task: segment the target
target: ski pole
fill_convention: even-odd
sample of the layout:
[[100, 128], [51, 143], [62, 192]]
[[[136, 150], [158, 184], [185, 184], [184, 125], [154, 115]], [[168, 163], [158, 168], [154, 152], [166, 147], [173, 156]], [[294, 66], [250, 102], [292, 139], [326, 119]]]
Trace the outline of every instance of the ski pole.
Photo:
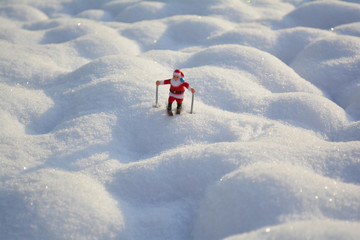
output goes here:
[[156, 85], [156, 100], [155, 107], [158, 107], [158, 85]]
[[192, 93], [192, 98], [191, 105], [191, 109], [190, 113], [192, 114], [193, 113], [193, 109], [194, 97], [194, 93]]

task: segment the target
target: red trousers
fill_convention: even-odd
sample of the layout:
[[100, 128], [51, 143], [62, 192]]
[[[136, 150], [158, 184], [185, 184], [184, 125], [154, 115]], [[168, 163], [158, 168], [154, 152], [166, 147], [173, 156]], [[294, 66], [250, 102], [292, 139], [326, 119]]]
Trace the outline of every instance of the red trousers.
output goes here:
[[177, 103], [179, 104], [183, 102], [183, 98], [180, 99], [170, 96], [168, 100], [168, 103], [171, 104], [176, 100]]

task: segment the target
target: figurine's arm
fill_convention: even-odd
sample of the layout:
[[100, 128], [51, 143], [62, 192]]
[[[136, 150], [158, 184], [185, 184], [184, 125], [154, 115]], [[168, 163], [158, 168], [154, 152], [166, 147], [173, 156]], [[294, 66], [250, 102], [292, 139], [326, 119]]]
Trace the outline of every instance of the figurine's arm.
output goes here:
[[161, 80], [156, 81], [156, 84], [157, 86], [166, 84], [170, 84], [171, 83], [171, 79], [166, 79], [168, 80], [164, 80], [160, 81]]
[[183, 85], [194, 94], [196, 92], [194, 88], [190, 87], [189, 83], [185, 82], [184, 81]]

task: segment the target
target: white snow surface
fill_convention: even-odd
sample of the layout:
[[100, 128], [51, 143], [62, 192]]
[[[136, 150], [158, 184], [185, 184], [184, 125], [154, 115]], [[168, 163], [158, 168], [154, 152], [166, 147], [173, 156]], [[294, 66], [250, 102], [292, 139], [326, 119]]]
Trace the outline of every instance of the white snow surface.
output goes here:
[[[37, 240], [48, 239], [185, 239], [201, 240], [220, 239], [294, 239], [339, 240], [360, 239], [360, 5], [359, 1], [261, 0], [167, 0], [160, 1], [112, 0], [2, 0], [0, 6], [0, 235], [5, 240], [19, 239]], [[155, 81], [170, 78], [176, 68], [182, 69], [189, 84], [195, 89], [194, 114], [190, 114], [191, 93], [186, 93], [181, 116], [168, 117], [165, 111], [169, 86], [159, 86], [159, 108], [155, 108]]]

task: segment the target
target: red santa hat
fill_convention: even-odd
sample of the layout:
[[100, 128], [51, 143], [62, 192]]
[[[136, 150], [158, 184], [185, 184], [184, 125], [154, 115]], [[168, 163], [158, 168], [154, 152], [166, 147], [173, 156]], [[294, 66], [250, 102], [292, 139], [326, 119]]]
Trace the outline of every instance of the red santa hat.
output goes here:
[[182, 72], [178, 69], [176, 69], [173, 74], [174, 75], [181, 77], [179, 78], [184, 78], [184, 76], [183, 72]]

